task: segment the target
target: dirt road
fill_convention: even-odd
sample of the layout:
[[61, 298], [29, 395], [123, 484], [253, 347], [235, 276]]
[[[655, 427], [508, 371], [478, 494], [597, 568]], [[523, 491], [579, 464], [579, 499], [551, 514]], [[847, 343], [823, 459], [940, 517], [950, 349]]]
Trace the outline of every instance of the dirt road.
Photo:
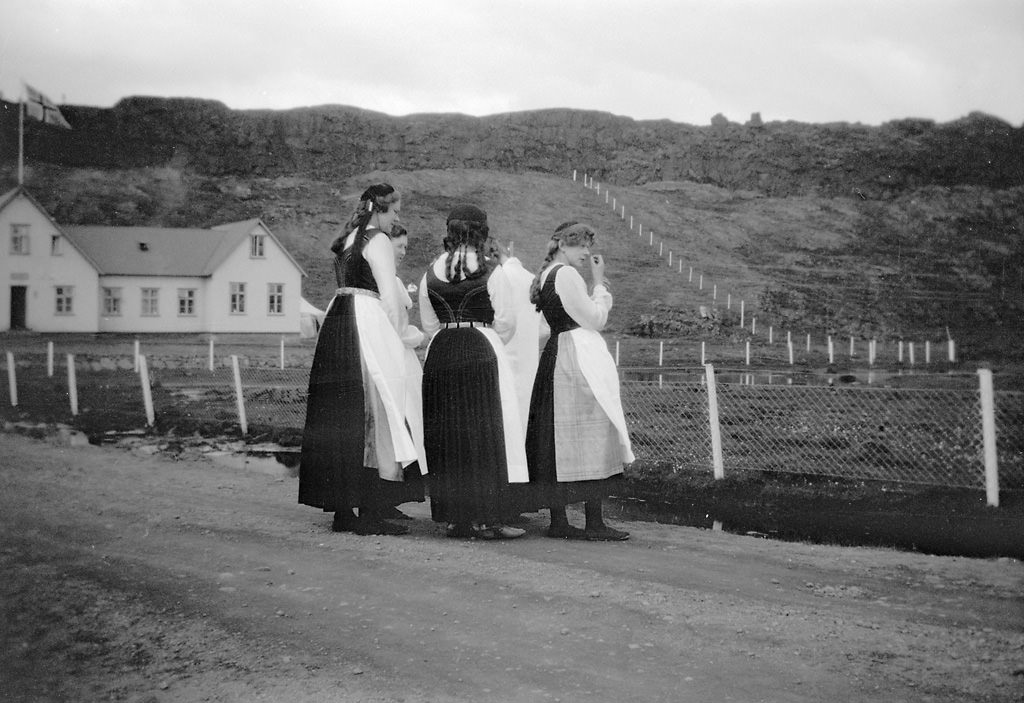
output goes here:
[[407, 537], [363, 537], [329, 532], [329, 516], [296, 504], [297, 480], [248, 467], [228, 467], [187, 451], [172, 455], [76, 445], [0, 432], [0, 610], [0, 699], [7, 701], [437, 701], [1024, 701], [1024, 565], [1014, 560], [974, 560], [869, 549], [802, 545], [650, 523], [629, 523], [629, 543], [570, 543], [543, 537], [544, 514], [532, 515], [526, 538], [503, 543], [446, 539], [423, 503], [403, 508], [416, 517]]

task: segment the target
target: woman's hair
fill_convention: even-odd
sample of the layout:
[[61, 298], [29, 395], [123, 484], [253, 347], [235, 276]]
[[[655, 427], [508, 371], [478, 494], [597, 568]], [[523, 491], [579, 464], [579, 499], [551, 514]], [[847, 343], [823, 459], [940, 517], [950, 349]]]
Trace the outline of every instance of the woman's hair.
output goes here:
[[404, 226], [396, 222], [392, 224], [391, 230], [388, 234], [391, 239], [396, 239], [408, 235], [408, 231]]
[[343, 231], [331, 244], [331, 249], [336, 255], [340, 255], [344, 247], [344, 243], [347, 237], [353, 230], [357, 231], [354, 244], [355, 249], [354, 253], [360, 253], [364, 244], [361, 236], [368, 226], [373, 214], [381, 212], [388, 212], [393, 204], [400, 200], [400, 195], [391, 184], [383, 183], [370, 186], [363, 193], [353, 213], [349, 219]]
[[591, 226], [574, 221], [567, 221], [558, 226], [548, 243], [546, 255], [535, 276], [530, 289], [530, 301], [536, 305], [539, 312], [540, 292], [541, 287], [540, 275], [551, 262], [559, 249], [559, 243], [563, 241], [566, 245], [575, 246], [584, 245], [589, 247], [594, 243], [595, 233]]
[[[443, 240], [443, 245], [447, 255], [444, 267], [450, 281], [455, 282], [475, 278], [485, 273], [487, 269], [484, 264], [484, 246], [489, 236], [489, 229], [486, 212], [472, 205], [461, 205], [454, 208], [449, 214], [447, 220], [447, 232]], [[474, 272], [467, 269], [467, 255], [470, 249], [476, 250], [478, 258], [478, 267]], [[455, 255], [457, 251], [461, 254], [456, 261]]]

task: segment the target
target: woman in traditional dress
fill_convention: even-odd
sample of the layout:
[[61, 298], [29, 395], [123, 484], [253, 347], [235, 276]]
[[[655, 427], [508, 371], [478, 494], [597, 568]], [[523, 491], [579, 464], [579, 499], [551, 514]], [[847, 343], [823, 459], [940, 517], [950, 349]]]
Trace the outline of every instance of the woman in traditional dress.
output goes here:
[[[530, 479], [538, 503], [550, 509], [549, 537], [602, 541], [627, 540], [629, 533], [611, 528], [603, 521], [602, 502], [623, 478], [623, 467], [634, 459], [622, 409], [617, 369], [600, 332], [606, 324], [612, 301], [601, 257], [590, 255], [595, 233], [588, 225], [570, 221], [557, 227], [531, 291], [531, 299], [543, 315], [551, 334], [542, 351], [532, 392], [526, 442]], [[566, 505], [584, 501], [586, 522], [583, 529], [568, 524]], [[580, 271], [590, 269], [593, 285], [591, 294]]]
[[419, 287], [420, 317], [425, 333], [432, 335], [423, 368], [424, 439], [428, 468], [432, 519], [447, 524], [449, 536], [506, 539], [522, 536], [525, 530], [505, 525], [503, 521], [519, 512], [520, 502], [515, 486], [523, 490], [528, 479], [523, 434], [513, 375], [502, 345], [514, 332], [516, 309], [511, 283], [499, 262], [487, 258], [489, 231], [486, 213], [473, 205], [456, 206], [448, 216], [445, 253], [432, 262]]
[[413, 499], [423, 500], [423, 486], [415, 445], [406, 421], [406, 380], [394, 252], [388, 233], [400, 215], [400, 195], [390, 184], [377, 184], [364, 191], [344, 233], [332, 243], [338, 288], [323, 322], [312, 363], [299, 474], [299, 502], [334, 513], [332, 529], [367, 534], [404, 534], [409, 528], [383, 520], [382, 515], [396, 504]]
[[[407, 288], [401, 278], [397, 277], [399, 303], [399, 333], [404, 346], [404, 356], [406, 381], [405, 406], [406, 420], [413, 438], [417, 453], [419, 467], [422, 474], [428, 473], [423, 444], [423, 422], [421, 389], [422, 379], [422, 366], [415, 350], [427, 339], [423, 332], [409, 321], [409, 312], [414, 305], [410, 293], [416, 291], [416, 287], [412, 284]], [[396, 222], [391, 228], [390, 236], [395, 256], [396, 268], [401, 265], [407, 253], [409, 238], [407, 228]], [[411, 488], [407, 499], [400, 502], [423, 502], [424, 496], [421, 480], [406, 484]], [[407, 520], [411, 518], [393, 506], [382, 514], [385, 519]]]

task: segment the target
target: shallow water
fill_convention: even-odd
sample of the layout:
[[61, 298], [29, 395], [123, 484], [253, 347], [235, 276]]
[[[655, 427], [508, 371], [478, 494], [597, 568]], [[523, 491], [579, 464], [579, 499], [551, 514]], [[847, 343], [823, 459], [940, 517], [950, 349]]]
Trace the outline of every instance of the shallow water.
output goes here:
[[802, 511], [740, 504], [711, 508], [690, 504], [657, 504], [631, 499], [612, 499], [606, 513], [613, 518], [713, 529], [754, 537], [849, 546], [879, 546], [939, 555], [978, 557], [1011, 557], [1024, 559], [1024, 526], [1020, 519], [993, 514], [982, 517], [858, 510], [818, 512]]

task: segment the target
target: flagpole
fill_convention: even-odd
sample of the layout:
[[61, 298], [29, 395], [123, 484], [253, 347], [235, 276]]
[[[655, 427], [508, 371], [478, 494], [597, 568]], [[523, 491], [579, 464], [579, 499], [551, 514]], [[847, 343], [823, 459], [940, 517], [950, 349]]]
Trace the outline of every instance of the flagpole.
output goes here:
[[23, 132], [24, 118], [24, 90], [19, 102], [19, 145], [18, 168], [18, 186], [23, 185], [24, 157], [24, 136]]

